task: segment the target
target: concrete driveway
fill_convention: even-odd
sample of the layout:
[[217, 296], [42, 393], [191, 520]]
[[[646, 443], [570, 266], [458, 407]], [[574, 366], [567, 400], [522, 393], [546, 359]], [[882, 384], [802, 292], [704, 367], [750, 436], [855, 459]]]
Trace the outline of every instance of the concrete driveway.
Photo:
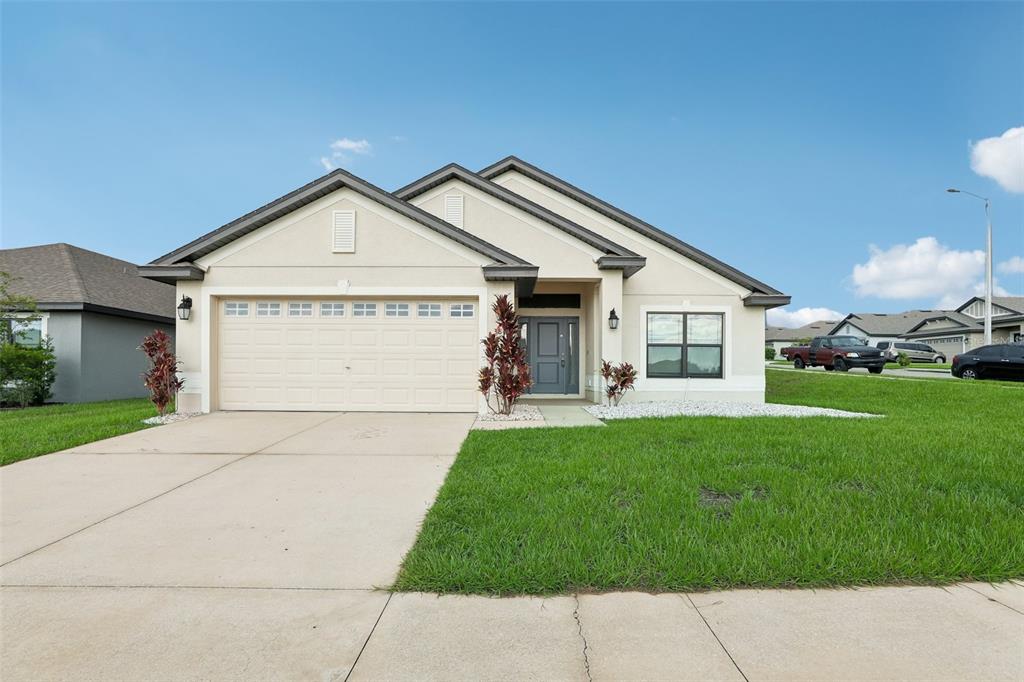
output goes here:
[[185, 679], [305, 680], [652, 679], [749, 680], [774, 679], [1024, 679], [1024, 586], [1018, 584], [823, 590], [744, 590], [697, 594], [613, 593], [506, 599], [390, 593], [375, 589], [390, 584], [473, 418], [469, 415], [218, 413], [14, 464], [0, 469], [0, 678], [7, 680], [172, 680]]
[[389, 595], [374, 588], [389, 586], [473, 420], [473, 414], [216, 413], [21, 462], [0, 469], [0, 566], [3, 675], [4, 679], [221, 677], [302, 678], [346, 677]]

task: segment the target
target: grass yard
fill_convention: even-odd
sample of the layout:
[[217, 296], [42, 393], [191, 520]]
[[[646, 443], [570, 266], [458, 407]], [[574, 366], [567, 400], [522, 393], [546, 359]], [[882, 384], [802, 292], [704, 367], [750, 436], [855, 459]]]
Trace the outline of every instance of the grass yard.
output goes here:
[[149, 399], [130, 399], [90, 403], [42, 406], [0, 411], [0, 465], [6, 465], [17, 461], [146, 428], [140, 420], [157, 415], [157, 411]]
[[397, 578], [396, 589], [491, 594], [543, 594], [620, 589], [666, 591], [736, 587], [826, 586], [911, 583], [938, 584], [962, 580], [997, 581], [1024, 576], [1024, 384], [883, 380], [877, 377], [767, 370], [769, 401], [887, 414], [884, 419], [852, 420], [821, 418], [676, 418], [612, 421], [605, 428], [535, 429], [470, 433]]

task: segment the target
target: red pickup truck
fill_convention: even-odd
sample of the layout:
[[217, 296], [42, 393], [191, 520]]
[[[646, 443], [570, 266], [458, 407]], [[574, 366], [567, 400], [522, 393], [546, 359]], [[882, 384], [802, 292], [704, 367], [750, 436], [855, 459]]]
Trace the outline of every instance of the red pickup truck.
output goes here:
[[866, 368], [870, 373], [879, 374], [884, 370], [885, 358], [879, 349], [867, 345], [859, 338], [852, 336], [820, 336], [814, 338], [809, 346], [795, 346], [783, 348], [781, 352], [786, 359], [793, 362], [796, 369], [803, 369], [808, 366], [823, 366], [825, 370], [845, 372], [852, 368]]

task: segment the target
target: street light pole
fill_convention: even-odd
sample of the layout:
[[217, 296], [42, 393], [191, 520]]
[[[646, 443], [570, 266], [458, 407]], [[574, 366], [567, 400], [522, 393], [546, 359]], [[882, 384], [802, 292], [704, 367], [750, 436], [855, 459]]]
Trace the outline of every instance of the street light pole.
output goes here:
[[992, 227], [990, 213], [990, 199], [967, 191], [951, 188], [946, 191], [952, 193], [962, 193], [983, 201], [985, 210], [987, 229], [986, 269], [985, 282], [985, 302], [984, 325], [984, 344], [989, 346], [992, 342], [992, 304], [993, 286], [992, 263]]

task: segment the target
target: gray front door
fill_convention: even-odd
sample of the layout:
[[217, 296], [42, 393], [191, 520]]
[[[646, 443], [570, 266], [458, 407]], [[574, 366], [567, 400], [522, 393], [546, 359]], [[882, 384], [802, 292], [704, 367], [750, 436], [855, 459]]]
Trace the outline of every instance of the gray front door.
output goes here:
[[578, 373], [578, 317], [531, 317], [524, 320], [529, 361], [533, 383], [530, 392], [536, 394], [577, 394], [579, 390]]

